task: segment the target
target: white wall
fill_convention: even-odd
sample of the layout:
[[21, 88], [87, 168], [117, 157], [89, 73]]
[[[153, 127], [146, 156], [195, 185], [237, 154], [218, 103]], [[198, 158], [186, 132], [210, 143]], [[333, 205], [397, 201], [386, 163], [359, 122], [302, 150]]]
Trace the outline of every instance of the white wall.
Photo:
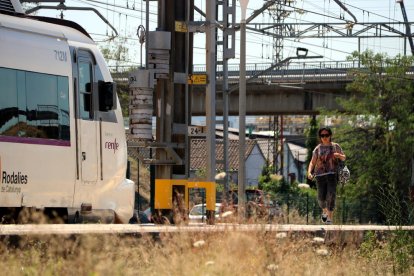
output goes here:
[[[297, 159], [294, 158], [298, 156], [293, 156], [293, 154], [297, 154], [297, 152], [292, 152], [290, 148], [288, 147], [288, 143], [284, 143], [283, 166], [283, 175], [286, 181], [290, 181], [290, 177], [288, 175], [291, 173], [295, 174], [296, 181], [301, 182], [306, 182], [306, 173], [307, 169], [305, 164], [301, 162], [298, 163]], [[300, 169], [300, 174], [299, 172]]]
[[246, 186], [258, 186], [258, 180], [260, 175], [261, 175], [263, 167], [265, 164], [265, 159], [263, 155], [259, 149], [258, 145], [256, 144], [247, 160], [246, 161], [246, 180], [245, 182]]

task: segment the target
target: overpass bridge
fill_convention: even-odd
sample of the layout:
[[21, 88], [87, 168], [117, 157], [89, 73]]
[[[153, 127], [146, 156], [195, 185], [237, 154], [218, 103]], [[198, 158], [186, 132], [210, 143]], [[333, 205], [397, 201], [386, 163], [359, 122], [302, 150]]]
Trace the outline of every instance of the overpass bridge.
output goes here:
[[[337, 102], [337, 98], [348, 98], [353, 94], [346, 91], [346, 85], [353, 80], [350, 70], [362, 67], [358, 61], [311, 61], [307, 60], [302, 62], [290, 62], [279, 67], [273, 68], [271, 63], [246, 64], [247, 91], [246, 100], [246, 115], [293, 115], [297, 114], [308, 115], [317, 114], [321, 108], [328, 110], [342, 110]], [[229, 92], [229, 115], [238, 115], [238, 95], [239, 64], [228, 65], [228, 74]], [[206, 111], [205, 98], [206, 89], [205, 85], [192, 85], [192, 99], [191, 108], [193, 116], [204, 116]], [[216, 112], [219, 116], [223, 111], [223, 91], [222, 87], [223, 77], [223, 70], [222, 65], [217, 65], [216, 96]], [[118, 68], [113, 74], [114, 79], [119, 82], [124, 82], [128, 80], [128, 74], [125, 68]], [[192, 74], [205, 74], [206, 70], [205, 65], [194, 65]], [[414, 78], [411, 73], [407, 77]]]
[[[336, 99], [340, 97], [349, 97], [350, 92], [346, 92], [345, 85], [353, 80], [347, 72], [347, 71], [358, 66], [358, 64], [353, 62], [292, 62], [281, 67], [270, 70], [263, 74], [260, 74], [272, 66], [269, 64], [246, 64], [246, 71], [247, 84], [246, 97], [246, 115], [272, 115], [295, 114], [317, 114], [319, 108], [323, 107], [327, 109], [339, 109]], [[229, 65], [228, 72], [229, 90], [235, 90], [229, 93], [229, 115], [238, 115], [238, 89], [239, 65]], [[203, 114], [205, 106], [203, 86], [194, 86], [192, 96], [192, 114], [197, 115]], [[223, 92], [222, 85], [223, 75], [221, 65], [217, 69], [216, 110], [218, 114], [222, 114], [222, 108]], [[203, 66], [194, 66], [194, 73], [203, 72]]]

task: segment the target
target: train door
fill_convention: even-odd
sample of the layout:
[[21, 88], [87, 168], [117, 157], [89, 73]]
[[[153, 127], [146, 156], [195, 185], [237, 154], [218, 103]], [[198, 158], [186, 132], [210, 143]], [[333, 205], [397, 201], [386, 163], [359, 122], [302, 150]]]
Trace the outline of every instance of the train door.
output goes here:
[[78, 125], [78, 132], [80, 167], [80, 173], [82, 182], [86, 184], [95, 184], [98, 178], [98, 138], [97, 123], [94, 119], [94, 103], [93, 99], [94, 81], [94, 60], [91, 54], [88, 52], [80, 50], [78, 53], [78, 87], [76, 100], [77, 100], [79, 124]]

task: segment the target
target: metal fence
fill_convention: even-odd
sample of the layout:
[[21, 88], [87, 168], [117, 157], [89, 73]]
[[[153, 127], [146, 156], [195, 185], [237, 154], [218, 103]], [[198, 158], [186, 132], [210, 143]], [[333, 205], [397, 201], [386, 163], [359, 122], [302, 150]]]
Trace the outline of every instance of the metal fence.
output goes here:
[[[310, 82], [321, 81], [352, 80], [352, 77], [347, 74], [348, 69], [360, 67], [359, 66], [358, 62], [351, 61], [319, 62], [308, 61], [306, 62], [291, 62], [264, 73], [273, 64], [269, 63], [262, 63], [246, 64], [246, 73], [247, 79], [260, 74], [256, 81], [273, 82], [290, 82], [294, 81], [299, 82], [305, 81]], [[233, 64], [228, 66], [228, 79], [229, 83], [238, 83], [239, 75], [240, 64]], [[195, 73], [205, 73], [205, 65], [194, 65], [193, 69]], [[220, 81], [223, 76], [223, 69], [220, 64], [217, 68], [217, 80]]]
[[[246, 64], [246, 76], [248, 79], [260, 74], [256, 81], [266, 83], [279, 82], [304, 82], [351, 81], [354, 77], [348, 73], [348, 69], [361, 68], [361, 64], [358, 60], [348, 61], [311, 61], [307, 60], [302, 62], [289, 62], [283, 65], [270, 70], [263, 74], [261, 73], [272, 66], [272, 63], [254, 63]], [[113, 78], [117, 81], [128, 81], [128, 74], [132, 69], [137, 69], [130, 66], [109, 66]], [[228, 67], [228, 83], [233, 84], [238, 83], [240, 66], [239, 64], [230, 64]], [[206, 74], [206, 64], [195, 64], [193, 67], [193, 74]], [[223, 65], [217, 65], [217, 82], [223, 80]], [[407, 73], [407, 77], [414, 78], [414, 64]]]
[[[276, 200], [283, 210], [284, 218], [284, 223], [320, 224], [322, 211], [319, 206], [316, 198], [307, 194], [293, 196], [288, 194], [276, 196]], [[382, 216], [380, 211], [376, 205], [368, 201], [360, 201], [347, 199], [346, 197], [341, 196], [337, 196], [336, 202], [336, 206], [334, 214], [334, 224], [382, 224], [381, 218]]]

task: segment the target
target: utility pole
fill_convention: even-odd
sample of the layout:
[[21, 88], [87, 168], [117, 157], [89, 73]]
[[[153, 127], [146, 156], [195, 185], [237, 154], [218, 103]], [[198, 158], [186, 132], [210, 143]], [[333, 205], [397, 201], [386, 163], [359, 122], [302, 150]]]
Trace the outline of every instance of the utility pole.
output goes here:
[[409, 42], [412, 55], [414, 55], [414, 43], [412, 38], [410, 24], [407, 16], [405, 7], [404, 2], [403, 0], [396, 0], [397, 3], [399, 3], [402, 11], [402, 16], [403, 14], [404, 21], [406, 25], [406, 35], [408, 39]]
[[267, 9], [271, 12], [274, 22], [276, 23], [274, 27], [274, 32], [275, 36], [273, 40], [273, 58], [272, 63], [276, 64], [282, 60], [283, 56], [283, 41], [284, 33], [288, 31], [287, 26], [283, 24], [285, 19], [290, 15], [291, 11], [287, 11], [284, 7], [286, 5], [292, 6], [295, 4], [295, 0], [280, 0], [282, 1], [277, 1]]
[[[230, 59], [235, 57], [235, 36], [236, 4], [236, 0], [224, 0], [217, 2], [217, 10], [220, 11], [220, 7], [223, 12], [216, 14], [217, 20], [222, 26], [222, 39], [217, 39], [216, 44], [216, 49], [221, 46], [222, 48], [222, 61], [217, 56], [217, 64], [222, 63], [223, 68], [222, 83], [222, 98], [223, 122], [222, 120], [223, 128], [223, 151], [222, 160], [218, 157], [215, 164], [223, 163], [223, 169], [225, 173], [224, 182], [225, 199], [228, 200], [230, 185], [229, 158], [228, 154], [229, 148], [229, 135], [228, 131], [229, 123], [229, 93], [228, 70], [228, 64]], [[221, 141], [219, 139], [217, 143], [218, 145]], [[220, 14], [222, 18], [219, 18]]]
[[192, 34], [176, 30], [176, 21], [184, 21], [191, 20], [193, 16], [193, 10], [194, 0], [180, 0], [172, 1], [158, 0], [158, 24], [157, 31], [162, 32], [170, 33], [171, 39], [168, 74], [155, 74], [157, 81], [155, 94], [157, 127], [156, 140], [156, 159], [152, 161], [156, 167], [155, 178], [160, 179], [183, 179], [188, 177], [189, 166], [186, 142], [188, 141], [187, 135], [188, 113], [190, 98], [187, 86], [187, 78], [192, 68], [192, 48], [193, 43]]
[[280, 171], [280, 175], [284, 176], [284, 143], [283, 128], [284, 130], [283, 121], [283, 116], [280, 116], [280, 126], [279, 130], [280, 136]]
[[278, 120], [279, 122], [279, 118], [276, 114], [274, 117], [273, 115], [273, 141], [272, 139], [273, 145], [273, 150], [272, 154], [273, 160], [273, 173], [276, 174], [278, 170], [277, 166], [278, 164], [278, 149], [279, 145], [278, 140], [279, 131], [279, 127]]
[[216, 17], [216, 0], [206, 1], [206, 17], [207, 21], [206, 38], [206, 68], [208, 80], [206, 91], [206, 121], [207, 131], [206, 135], [207, 153], [207, 170], [206, 181], [215, 181], [215, 170], [216, 166], [215, 157], [215, 137], [216, 115], [216, 108], [215, 110], [216, 99], [216, 35], [215, 37], [216, 29], [215, 21]]
[[[274, 30], [275, 36], [273, 40], [273, 58], [272, 63], [276, 64], [282, 61], [283, 55], [283, 41], [284, 33], [288, 32], [287, 27], [284, 23], [285, 18], [289, 16], [291, 12], [286, 10], [284, 7], [286, 5], [292, 6], [295, 4], [295, 0], [284, 0], [282, 1], [278, 1], [274, 4], [268, 8], [272, 15], [273, 19], [275, 23]], [[280, 132], [273, 131], [278, 135], [280, 135], [280, 168], [281, 174], [283, 177], [283, 149], [284, 145], [283, 136], [283, 115], [280, 115]], [[274, 137], [275, 141], [277, 141], [279, 137]], [[276, 142], [276, 151], [278, 151], [278, 146]], [[277, 160], [275, 160], [276, 163], [274, 165], [276, 169]], [[277, 122], [278, 127], [279, 126], [279, 122]], [[275, 155], [278, 156], [278, 154]]]
[[246, 186], [245, 181], [245, 150], [246, 128], [245, 122], [246, 116], [246, 12], [249, 0], [240, 0], [241, 12], [240, 35], [240, 67], [239, 90], [239, 156], [238, 179], [238, 209], [239, 219], [243, 221], [245, 214], [245, 190]]

